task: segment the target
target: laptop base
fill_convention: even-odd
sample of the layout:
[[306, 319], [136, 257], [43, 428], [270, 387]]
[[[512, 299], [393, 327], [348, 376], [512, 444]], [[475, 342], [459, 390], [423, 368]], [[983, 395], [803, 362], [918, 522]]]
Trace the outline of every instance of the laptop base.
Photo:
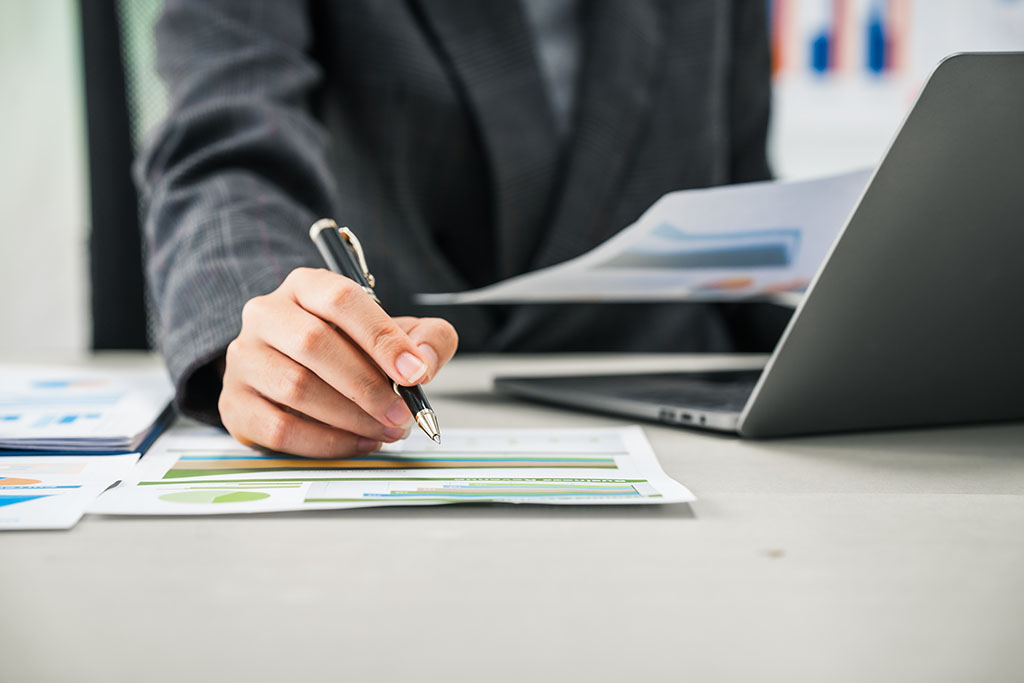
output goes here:
[[737, 431], [739, 417], [760, 375], [761, 370], [718, 371], [539, 377], [497, 377], [494, 386], [499, 392], [544, 403], [584, 409], [609, 414], [659, 422], [665, 424], [732, 433]]

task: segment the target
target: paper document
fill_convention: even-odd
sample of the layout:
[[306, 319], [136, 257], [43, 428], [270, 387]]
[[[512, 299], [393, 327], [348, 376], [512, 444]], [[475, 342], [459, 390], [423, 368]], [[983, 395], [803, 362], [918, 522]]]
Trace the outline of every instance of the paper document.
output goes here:
[[688, 490], [664, 474], [640, 427], [616, 429], [502, 430], [446, 429], [440, 447], [420, 433], [372, 454], [349, 459], [322, 460], [264, 453], [243, 447], [224, 433], [206, 429], [173, 430], [160, 437], [129, 479], [100, 497], [88, 511], [102, 514], [171, 515], [266, 512], [399, 505], [424, 505], [467, 502], [537, 503], [562, 505], [679, 503], [695, 500]]
[[468, 292], [418, 294], [418, 301], [429, 304], [458, 304], [603, 301], [733, 300], [758, 297], [795, 305], [817, 271], [867, 183], [871, 171], [860, 171], [815, 180], [764, 182], [673, 192], [656, 201], [636, 222], [593, 250], [568, 261]]
[[94, 499], [112, 484], [128, 475], [138, 458], [138, 454], [100, 456], [0, 456], [0, 530], [65, 529], [74, 526]]
[[0, 448], [22, 450], [47, 450], [88, 452], [137, 451], [150, 434], [169, 405], [173, 395], [173, 388], [164, 370], [79, 369], [67, 367], [0, 365]]

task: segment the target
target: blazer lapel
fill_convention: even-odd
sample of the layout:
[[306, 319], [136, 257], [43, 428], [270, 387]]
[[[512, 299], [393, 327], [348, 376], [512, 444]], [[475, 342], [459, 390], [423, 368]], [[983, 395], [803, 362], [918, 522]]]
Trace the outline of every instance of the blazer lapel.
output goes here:
[[574, 135], [559, 196], [549, 234], [530, 264], [531, 269], [547, 266], [575, 256], [596, 245], [624, 226], [607, 224], [608, 209], [617, 198], [621, 178], [631, 162], [651, 109], [654, 92], [661, 71], [658, 67], [665, 43], [666, 10], [661, 0], [595, 0], [589, 9], [583, 76], [579, 91]]
[[551, 195], [558, 168], [560, 145], [553, 114], [542, 82], [531, 33], [518, 0], [412, 0], [420, 9], [428, 32], [435, 40], [442, 55], [448, 59], [478, 125], [491, 170], [497, 239], [499, 271], [496, 280], [523, 271], [536, 249], [547, 221]]

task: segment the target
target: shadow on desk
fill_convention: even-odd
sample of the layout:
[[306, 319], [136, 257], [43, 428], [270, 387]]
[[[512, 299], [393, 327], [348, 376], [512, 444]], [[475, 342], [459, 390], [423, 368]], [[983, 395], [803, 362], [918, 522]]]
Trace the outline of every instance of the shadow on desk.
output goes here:
[[[401, 519], [462, 520], [471, 519], [490, 520], [534, 520], [547, 522], [559, 520], [650, 520], [654, 519], [675, 520], [697, 519], [693, 509], [688, 503], [665, 505], [525, 505], [482, 503], [461, 503], [448, 505], [383, 507], [331, 510], [317, 510], [248, 514], [212, 515], [188, 515], [188, 519], [296, 519], [351, 519], [355, 520], [378, 519]], [[89, 515], [106, 521], [144, 521], [149, 524], [157, 520], [177, 521], [183, 517], [134, 515]]]
[[884, 430], [830, 435], [816, 435], [784, 439], [774, 439], [754, 442], [769, 450], [784, 450], [790, 453], [805, 451], [841, 453], [874, 452], [887, 452], [905, 455], [952, 455], [996, 457], [1011, 460], [1024, 460], [1024, 422], [1001, 422], [996, 423], [965, 425], [955, 425], [925, 428]]

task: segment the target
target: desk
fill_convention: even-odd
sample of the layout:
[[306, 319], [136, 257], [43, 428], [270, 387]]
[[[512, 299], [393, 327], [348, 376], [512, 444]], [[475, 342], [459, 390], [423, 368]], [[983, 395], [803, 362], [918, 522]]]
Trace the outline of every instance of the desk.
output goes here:
[[[0, 681], [389, 681], [410, 680], [561, 681], [726, 680], [749, 681], [1011, 681], [1024, 676], [1024, 424], [752, 442], [650, 425], [644, 427], [665, 469], [701, 499], [690, 506], [589, 508], [455, 506], [209, 518], [87, 518], [71, 531], [0, 534]], [[445, 426], [611, 426], [622, 420], [510, 401], [490, 394], [490, 379], [497, 373], [704, 367], [720, 359], [648, 357], [458, 358], [431, 387], [430, 396]]]

